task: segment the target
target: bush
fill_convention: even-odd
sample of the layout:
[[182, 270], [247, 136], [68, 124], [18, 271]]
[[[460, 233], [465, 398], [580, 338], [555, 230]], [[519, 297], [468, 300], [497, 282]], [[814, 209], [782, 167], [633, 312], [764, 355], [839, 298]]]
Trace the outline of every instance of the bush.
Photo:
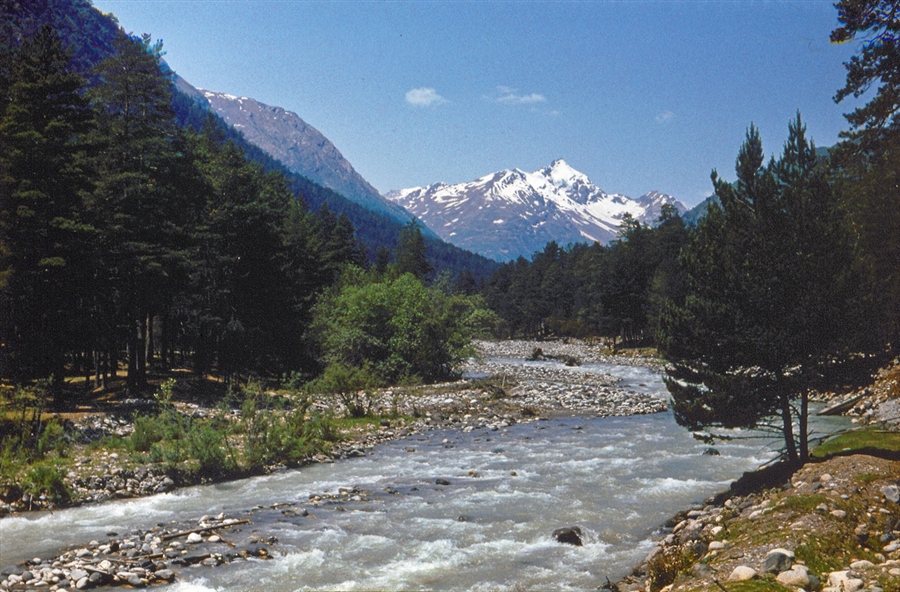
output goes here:
[[198, 463], [197, 471], [202, 475], [213, 477], [226, 474], [235, 468], [233, 456], [226, 455], [227, 434], [222, 430], [218, 429], [209, 422], [198, 422], [193, 425], [188, 435], [187, 442], [187, 454]]
[[62, 470], [55, 466], [41, 463], [33, 466], [25, 475], [23, 487], [25, 493], [33, 497], [45, 495], [49, 501], [59, 504], [64, 504], [70, 502], [72, 498], [71, 492], [64, 480], [65, 474]]
[[339, 362], [333, 362], [328, 365], [323, 373], [322, 377], [312, 383], [310, 388], [317, 392], [331, 393], [337, 395], [345, 407], [348, 415], [352, 417], [363, 417], [369, 415], [373, 404], [371, 391], [387, 382], [374, 373], [369, 363], [365, 363], [362, 368], [353, 367]]
[[491, 315], [486, 312], [479, 313], [478, 297], [447, 296], [439, 290], [427, 288], [412, 275], [406, 274], [391, 280], [366, 282], [366, 277], [350, 273], [340, 290], [322, 297], [315, 307], [313, 334], [321, 344], [325, 366], [334, 365], [343, 372], [345, 368], [364, 368], [367, 374], [382, 383], [398, 384], [415, 377], [428, 383], [453, 378], [456, 365], [471, 353], [470, 338], [473, 332], [491, 326]]
[[163, 440], [162, 427], [159, 421], [155, 418], [147, 416], [137, 416], [134, 422], [134, 430], [131, 435], [129, 441], [129, 447], [132, 451], [145, 452], [149, 451], [152, 445]]

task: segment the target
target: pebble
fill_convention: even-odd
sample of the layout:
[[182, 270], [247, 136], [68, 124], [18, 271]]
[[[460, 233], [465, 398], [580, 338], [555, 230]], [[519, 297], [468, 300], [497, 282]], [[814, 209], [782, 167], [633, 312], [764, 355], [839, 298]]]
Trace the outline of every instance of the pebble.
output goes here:
[[[225, 555], [204, 553], [203, 537], [197, 533], [184, 534], [193, 527], [191, 523], [179, 523], [166, 530], [160, 525], [149, 531], [134, 533], [118, 540], [111, 540], [102, 544], [94, 540], [86, 547], [73, 549], [51, 560], [43, 561], [38, 557], [26, 562], [20, 573], [10, 574], [0, 581], [0, 590], [35, 590], [39, 589], [60, 590], [85, 590], [103, 586], [127, 586], [138, 588], [174, 581], [177, 576], [172, 566], [199, 563], [206, 566], [214, 566], [244, 557], [268, 558], [268, 551], [259, 545], [261, 539], [252, 536]], [[204, 517], [203, 523], [210, 528], [226, 528], [247, 522], [233, 518], [227, 519], [221, 514], [215, 518]], [[185, 546], [178, 538], [192, 541], [196, 559], [191, 559], [179, 552]], [[151, 553], [158, 553], [162, 559], [148, 559], [146, 552], [137, 553], [136, 542], [147, 541], [144, 545]], [[100, 562], [93, 554], [85, 555], [81, 551], [104, 548], [109, 552]], [[264, 542], [273, 544], [278, 541], [272, 536]], [[162, 545], [164, 537], [168, 546], [164, 554]], [[206, 542], [214, 542], [215, 536], [211, 536]]]

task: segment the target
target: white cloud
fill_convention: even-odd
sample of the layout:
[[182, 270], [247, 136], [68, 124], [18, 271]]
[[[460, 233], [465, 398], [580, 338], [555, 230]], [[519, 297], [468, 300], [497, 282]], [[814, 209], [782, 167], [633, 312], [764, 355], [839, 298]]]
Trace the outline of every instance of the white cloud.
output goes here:
[[421, 87], [409, 90], [405, 95], [406, 102], [413, 106], [422, 107], [428, 107], [449, 102], [438, 94], [434, 88], [428, 87]]
[[546, 96], [537, 93], [525, 94], [519, 94], [517, 89], [504, 86], [497, 86], [497, 94], [493, 99], [495, 102], [509, 104], [533, 104], [546, 102]]
[[662, 124], [666, 123], [670, 121], [675, 118], [675, 114], [671, 111], [667, 110], [659, 114], [655, 117], [655, 121]]

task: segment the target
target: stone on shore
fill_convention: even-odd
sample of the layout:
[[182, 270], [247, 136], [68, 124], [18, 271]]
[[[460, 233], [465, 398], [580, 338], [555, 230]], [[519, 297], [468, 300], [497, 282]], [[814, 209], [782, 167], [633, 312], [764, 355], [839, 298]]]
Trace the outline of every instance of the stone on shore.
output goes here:
[[781, 548], [777, 548], [769, 551], [764, 559], [761, 572], [766, 573], [778, 574], [789, 569], [793, 563], [794, 557], [794, 552]]
[[791, 569], [780, 573], [776, 578], [777, 582], [785, 586], [789, 586], [801, 588], [805, 588], [810, 584], [810, 580], [808, 572], [802, 569]]
[[743, 565], [735, 567], [728, 579], [731, 581], [747, 581], [756, 578], [759, 574], [751, 567]]

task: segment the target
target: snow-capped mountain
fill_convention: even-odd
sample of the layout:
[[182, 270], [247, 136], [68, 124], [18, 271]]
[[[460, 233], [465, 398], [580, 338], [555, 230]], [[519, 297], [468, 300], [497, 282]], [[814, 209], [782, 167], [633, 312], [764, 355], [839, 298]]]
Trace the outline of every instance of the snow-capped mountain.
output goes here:
[[406, 210], [386, 200], [359, 174], [332, 143], [316, 129], [308, 124], [296, 114], [279, 107], [266, 105], [248, 97], [238, 97], [210, 90], [198, 89], [214, 111], [230, 125], [240, 131], [247, 140], [284, 164], [288, 169], [338, 193], [368, 209], [385, 214], [403, 223], [413, 218]]
[[665, 203], [673, 204], [681, 214], [688, 208], [671, 196], [652, 191], [636, 200], [617, 194], [608, 194], [592, 183], [588, 177], [559, 158], [549, 166], [534, 172], [526, 172], [519, 169], [498, 171], [471, 182], [452, 185], [440, 184], [392, 191], [383, 196], [416, 216], [441, 238], [462, 248], [502, 261], [514, 259], [521, 255], [527, 258], [553, 240], [562, 245], [577, 242], [607, 242], [616, 237], [622, 218], [627, 214], [645, 224], [655, 224]]

